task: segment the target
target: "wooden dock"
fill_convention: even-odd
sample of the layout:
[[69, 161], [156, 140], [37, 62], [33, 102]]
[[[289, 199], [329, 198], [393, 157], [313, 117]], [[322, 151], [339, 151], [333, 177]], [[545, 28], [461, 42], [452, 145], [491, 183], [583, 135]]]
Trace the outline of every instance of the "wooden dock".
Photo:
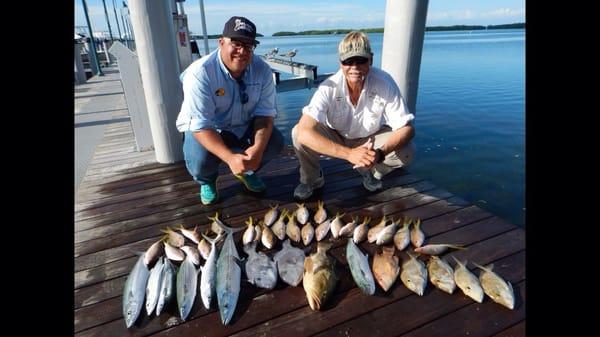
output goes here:
[[[207, 227], [209, 217], [218, 211], [226, 222], [235, 227], [243, 226], [249, 216], [261, 218], [273, 203], [292, 210], [296, 207], [291, 195], [298, 182], [298, 162], [291, 153], [284, 154], [264, 167], [259, 173], [269, 188], [262, 197], [246, 193], [238, 181], [223, 169], [219, 181], [220, 203], [206, 207], [199, 202], [197, 185], [188, 174], [182, 162], [168, 165], [155, 163], [153, 152], [135, 152], [135, 141], [129, 121], [118, 113], [113, 116], [114, 122], [106, 126], [104, 138], [98, 147], [76, 194], [75, 219], [74, 331], [76, 336], [288, 336], [525, 336], [526, 301], [525, 256], [525, 231], [479, 208], [457, 196], [405, 170], [396, 170], [384, 179], [384, 191], [370, 193], [363, 188], [360, 175], [345, 161], [324, 158], [321, 162], [326, 182], [324, 188], [306, 203], [313, 216], [318, 199], [324, 200], [329, 215], [343, 210], [348, 221], [353, 213], [378, 219], [383, 215], [420, 217], [428, 243], [458, 243], [467, 245], [468, 250], [451, 252], [444, 255], [454, 267], [451, 255], [481, 264], [494, 263], [496, 272], [512, 283], [516, 297], [515, 309], [510, 311], [486, 297], [480, 305], [466, 296], [457, 288], [453, 295], [442, 292], [429, 283], [423, 296], [417, 296], [406, 288], [399, 279], [386, 294], [378, 287], [374, 296], [366, 296], [355, 285], [345, 259], [345, 239], [336, 241], [330, 253], [337, 261], [338, 282], [334, 294], [322, 311], [311, 311], [302, 286], [290, 287], [280, 280], [276, 288], [270, 291], [256, 288], [243, 280], [236, 310], [230, 325], [222, 326], [215, 302], [211, 310], [204, 309], [198, 295], [188, 320], [181, 321], [173, 304], [158, 317], [142, 314], [133, 328], [127, 329], [122, 316], [122, 291], [127, 276], [137, 259], [136, 252], [145, 250], [162, 236], [161, 229], [178, 225]], [[377, 246], [364, 242], [359, 246], [372, 257], [377, 251]], [[245, 256], [241, 247], [241, 232], [234, 236], [241, 256]], [[405, 252], [395, 252], [402, 259], [407, 258]]]

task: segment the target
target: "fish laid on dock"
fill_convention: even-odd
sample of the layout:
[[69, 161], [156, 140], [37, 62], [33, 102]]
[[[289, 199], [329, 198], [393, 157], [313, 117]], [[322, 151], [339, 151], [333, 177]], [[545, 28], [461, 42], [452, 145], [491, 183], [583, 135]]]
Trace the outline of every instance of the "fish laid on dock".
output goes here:
[[456, 287], [456, 284], [454, 280], [454, 272], [451, 266], [443, 259], [438, 257], [439, 256], [431, 255], [427, 263], [427, 269], [429, 274], [429, 278], [432, 284], [439, 289], [450, 294], [452, 294]]
[[373, 295], [375, 291], [375, 282], [368, 261], [368, 255], [362, 253], [359, 247], [355, 244], [353, 240], [348, 239], [346, 249], [346, 258], [353, 278], [358, 287], [367, 295]]
[[282, 241], [285, 239], [286, 233], [286, 224], [285, 220], [287, 217], [288, 212], [287, 209], [283, 209], [283, 211], [281, 212], [279, 217], [271, 227], [270, 227], [273, 233], [278, 239]]
[[167, 227], [166, 229], [162, 229], [161, 231], [166, 234], [165, 237], [166, 242], [172, 246], [178, 248], [182, 247], [185, 243], [185, 238], [183, 235], [176, 232], [171, 229], [171, 228]]
[[192, 241], [196, 244], [198, 244], [202, 238], [197, 226], [190, 230], [191, 229], [187, 229], [182, 225], [184, 224], [180, 224], [176, 229], [177, 229], [186, 237]]
[[326, 237], [330, 230], [331, 225], [331, 221], [330, 219], [326, 219], [326, 220], [319, 224], [315, 229], [315, 237], [317, 241], [321, 241], [322, 240]]
[[384, 214], [383, 216], [379, 223], [369, 229], [367, 235], [367, 239], [369, 243], [375, 243], [377, 238], [377, 234], [384, 228], [389, 219]]
[[177, 273], [176, 280], [176, 291], [177, 303], [181, 319], [185, 321], [189, 314], [194, 303], [197, 291], [197, 285], [199, 269], [196, 269], [189, 256], [188, 256], [182, 262]]
[[424, 233], [421, 229], [421, 222], [419, 218], [417, 218], [417, 219], [413, 221], [413, 226], [410, 232], [410, 236], [411, 242], [415, 248], [420, 247], [421, 247], [424, 242], [425, 238], [425, 234]]
[[493, 263], [485, 267], [473, 262], [474, 265], [482, 270], [479, 276], [479, 279], [484, 291], [493, 301], [502, 305], [510, 309], [514, 309], [515, 299], [513, 288], [510, 282], [506, 281], [493, 271]]
[[146, 303], [145, 305], [147, 314], [150, 316], [154, 310], [158, 301], [160, 293], [160, 286], [162, 285], [163, 271], [163, 262], [164, 258], [160, 257], [150, 271], [150, 275], [147, 283], [146, 290]]
[[317, 224], [321, 224], [323, 222], [327, 219], [327, 212], [325, 208], [324, 207], [324, 202], [320, 200], [317, 203], [318, 207], [317, 211], [315, 213], [313, 218], [314, 220]]
[[261, 288], [268, 289], [272, 289], [276, 286], [278, 278], [277, 266], [275, 262], [264, 253], [256, 251], [257, 242], [255, 241], [243, 246], [243, 248], [248, 255], [245, 265], [245, 270], [249, 283]]
[[393, 239], [394, 241], [395, 247], [400, 251], [404, 250], [410, 243], [410, 229], [411, 219], [407, 217], [405, 217], [403, 221], [403, 227], [397, 230], [395, 234]]
[[301, 228], [301, 234], [302, 240], [305, 246], [307, 246], [311, 243], [313, 238], [315, 234], [315, 230], [310, 221], [307, 221], [305, 225]]
[[296, 217], [299, 223], [303, 225], [305, 225], [307, 222], [309, 218], [309, 211], [306, 207], [304, 203], [297, 203], [297, 208], [295, 212], [296, 213]]
[[269, 227], [277, 220], [279, 213], [278, 208], [279, 204], [274, 205], [270, 205], [270, 210], [264, 215], [264, 225], [268, 227]]
[[245, 245], [253, 241], [256, 236], [255, 226], [254, 226], [252, 217], [248, 217], [250, 218], [244, 222], [247, 224], [247, 227], [243, 234], [242, 241], [243, 245]]
[[414, 251], [421, 254], [434, 255], [438, 255], [443, 253], [450, 248], [463, 250], [468, 249], [463, 246], [464, 245], [444, 244], [429, 244], [427, 245], [415, 248]]
[[190, 258], [191, 262], [195, 265], [198, 266], [200, 265], [200, 254], [197, 248], [192, 246], [185, 245], [180, 248], [180, 249], [185, 252], [186, 256]]
[[282, 249], [274, 255], [274, 261], [276, 262], [279, 275], [283, 281], [292, 286], [297, 286], [302, 280], [304, 269], [304, 264], [305, 256], [303, 250], [292, 246], [289, 239], [282, 243]]
[[477, 277], [466, 267], [467, 261], [462, 262], [453, 256], [452, 256], [457, 264], [454, 271], [454, 277], [456, 285], [463, 291], [463, 293], [479, 303], [482, 303], [484, 295], [483, 290]]
[[389, 290], [396, 280], [400, 272], [399, 262], [399, 258], [394, 255], [395, 248], [392, 246], [384, 246], [381, 253], [374, 255], [373, 262], [373, 273], [380, 287], [385, 291]]
[[123, 314], [127, 328], [130, 328], [137, 319], [144, 305], [144, 300], [148, 279], [150, 275], [150, 272], [147, 266], [144, 262], [145, 254], [141, 254], [126, 280], [123, 292]]
[[327, 251], [331, 248], [332, 242], [319, 242], [317, 245], [317, 252], [306, 258], [304, 262], [304, 267], [303, 286], [310, 306], [312, 310], [320, 310], [325, 302], [332, 294], [338, 279], [335, 273], [335, 260], [327, 255]]
[[297, 223], [296, 219], [296, 215], [295, 212], [290, 213], [292, 214], [288, 214], [288, 221], [286, 225], [286, 234], [288, 238], [297, 243], [301, 241], [301, 232], [300, 228]]
[[175, 296], [176, 270], [175, 266], [171, 262], [169, 258], [164, 258], [162, 275], [162, 281], [160, 287], [160, 292], [158, 300], [156, 307], [156, 316], [160, 315], [164, 308], [172, 301]]
[[346, 224], [340, 229], [338, 234], [340, 237], [343, 236], [349, 237], [352, 236], [358, 222], [358, 216], [352, 216], [352, 221]]
[[200, 285], [200, 289], [201, 299], [205, 308], [210, 309], [211, 302], [214, 297], [216, 293], [216, 263], [218, 254], [216, 244], [223, 236], [223, 234], [219, 234], [214, 240], [202, 234], [204, 240], [210, 243], [211, 247], [210, 252], [208, 256], [204, 265], [200, 267], [201, 271]]
[[352, 240], [357, 244], [358, 244], [366, 239], [368, 234], [369, 227], [368, 225], [371, 219], [370, 217], [366, 217], [362, 220], [364, 221], [358, 225], [354, 230], [352, 236]]
[[409, 259], [404, 262], [402, 266], [402, 271], [400, 277], [402, 281], [407, 288], [415, 293], [420, 296], [422, 296], [427, 285], [428, 279], [428, 275], [427, 270], [423, 262], [417, 258], [417, 256], [408, 251], [407, 252]]
[[341, 218], [345, 213], [343, 213], [337, 212], [333, 220], [331, 220], [330, 228], [333, 238], [336, 239], [339, 237], [339, 233], [342, 228], [344, 225]]
[[148, 266], [149, 266], [155, 262], [164, 252], [163, 244], [161, 239], [151, 245], [145, 253], [144, 256], [144, 263]]
[[273, 232], [272, 233], [271, 227], [265, 226], [263, 226], [261, 236], [261, 241], [262, 245], [268, 249], [272, 249], [275, 245], [277, 241], [277, 238]]
[[233, 233], [245, 229], [243, 228], [232, 228], [227, 226], [222, 223], [217, 224], [227, 235], [217, 261], [216, 278], [216, 292], [221, 319], [223, 324], [227, 326], [233, 316], [237, 303], [240, 291], [241, 273], [240, 261], [238, 253], [236, 249], [233, 237]]

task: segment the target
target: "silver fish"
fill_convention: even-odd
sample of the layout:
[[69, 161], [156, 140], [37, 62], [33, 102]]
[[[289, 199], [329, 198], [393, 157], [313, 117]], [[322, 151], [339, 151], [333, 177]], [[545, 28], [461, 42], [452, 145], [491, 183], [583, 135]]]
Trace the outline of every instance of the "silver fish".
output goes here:
[[344, 225], [339, 231], [338, 235], [341, 236], [345, 236], [349, 237], [354, 234], [353, 233], [358, 221], [358, 216], [352, 216], [352, 221]]
[[301, 232], [299, 227], [297, 224], [295, 217], [295, 212], [294, 212], [288, 215], [288, 221], [286, 225], [286, 234], [292, 241], [296, 242], [300, 242], [301, 238]]
[[147, 266], [144, 262], [144, 258], [145, 254], [141, 254], [126, 280], [123, 292], [123, 314], [127, 328], [130, 328], [137, 319], [144, 305], [144, 298], [147, 284], [150, 273]]
[[410, 243], [410, 229], [411, 219], [407, 217], [405, 217], [403, 223], [403, 227], [397, 230], [397, 231], [394, 236], [394, 243], [397, 249], [401, 251], [405, 249]]
[[302, 227], [301, 232], [302, 240], [305, 246], [309, 245], [314, 237], [315, 233], [315, 230], [310, 221], [306, 221], [308, 222]]
[[224, 225], [222, 221], [219, 218], [219, 212], [217, 212], [216, 211], [215, 216], [211, 217], [209, 215], [208, 219], [211, 220], [212, 220], [210, 228], [216, 235], [221, 234], [222, 230], [223, 229], [219, 226], [222, 225]]
[[185, 245], [179, 249], [185, 252], [186, 256], [189, 257], [192, 263], [197, 266], [200, 265], [200, 256], [199, 252], [196, 247]]
[[277, 220], [279, 211], [278, 210], [278, 204], [270, 206], [270, 210], [265, 214], [264, 219], [264, 225], [268, 227], [270, 226]]
[[253, 241], [247, 245], [243, 246], [244, 251], [249, 255], [246, 261], [245, 268], [246, 275], [250, 283], [258, 287], [266, 289], [272, 289], [276, 286], [278, 278], [277, 266], [275, 262], [264, 253], [256, 251], [257, 242]]
[[315, 237], [317, 241], [320, 241], [326, 237], [330, 230], [331, 225], [331, 221], [332, 220], [328, 219], [318, 225], [315, 229]]
[[470, 271], [466, 267], [467, 261], [462, 262], [453, 256], [452, 256], [457, 264], [454, 271], [454, 279], [456, 284], [463, 292], [463, 293], [479, 303], [482, 303], [484, 295], [483, 290], [476, 276]]
[[172, 246], [177, 248], [182, 247], [185, 243], [185, 237], [182, 235], [172, 230], [172, 229], [168, 227], [165, 229], [161, 229], [161, 232], [166, 233], [165, 238], [166, 242], [167, 242]]
[[176, 295], [179, 312], [182, 320], [185, 320], [191, 311], [196, 295], [199, 269], [197, 270], [189, 257], [189, 256], [184, 259], [179, 268], [176, 278]]
[[357, 226], [354, 230], [352, 236], [352, 240], [357, 244], [367, 239], [367, 236], [369, 228], [368, 225], [371, 219], [370, 217], [365, 217], [362, 223]]
[[431, 255], [427, 263], [427, 268], [429, 276], [430, 282], [439, 289], [450, 294], [452, 294], [456, 287], [454, 279], [454, 272], [452, 268], [445, 260], [438, 257], [439, 256]]
[[331, 220], [330, 228], [333, 238], [336, 239], [339, 237], [339, 233], [344, 224], [343, 223], [341, 217], [346, 213], [343, 213], [337, 212], [336, 215], [332, 221]]
[[309, 218], [309, 212], [304, 203], [297, 203], [298, 208], [296, 210], [296, 217], [299, 223], [303, 225], [305, 225], [307, 222]]
[[270, 227], [266, 226], [263, 226], [261, 237], [261, 241], [262, 245], [268, 249], [272, 249], [276, 243], [277, 242], [277, 238], [272, 231]]
[[192, 241], [196, 244], [198, 244], [202, 238], [198, 229], [198, 226], [195, 226], [194, 229], [187, 229], [182, 225], [184, 224], [180, 224], [176, 229], [177, 229], [186, 237]]
[[375, 282], [368, 261], [368, 255], [362, 253], [358, 246], [351, 239], [347, 239], [346, 256], [351, 273], [354, 280], [358, 287], [367, 295], [373, 295], [375, 291]]
[[496, 273], [492, 271], [494, 266], [493, 263], [485, 267], [475, 263], [472, 263], [483, 271], [478, 276], [484, 291], [493, 301], [502, 305], [510, 309], [514, 309], [515, 300], [514, 291], [510, 282], [506, 281]]
[[163, 242], [164, 245], [165, 255], [170, 259], [174, 261], [183, 261], [185, 257], [185, 253], [180, 249], [171, 245], [166, 241]]
[[397, 223], [393, 221], [393, 217], [391, 220], [391, 224], [390, 224], [386, 226], [377, 233], [375, 243], [378, 245], [383, 245], [387, 244], [391, 242], [393, 238], [397, 228]]
[[324, 207], [324, 202], [320, 200], [316, 203], [318, 204], [318, 208], [316, 212], [315, 211], [314, 219], [317, 224], [321, 224], [323, 222], [327, 219], [327, 212], [325, 208]]
[[145, 305], [147, 314], [150, 316], [154, 310], [158, 301], [160, 293], [160, 285], [162, 284], [163, 268], [163, 259], [161, 256], [150, 271], [150, 275], [147, 283], [146, 290], [146, 303]]
[[254, 227], [255, 230], [254, 241], [260, 242], [261, 240], [262, 233], [263, 229], [263, 224], [262, 220], [259, 220], [258, 224]]
[[249, 219], [245, 221], [248, 227], [246, 229], [243, 234], [242, 240], [243, 244], [244, 245], [245, 245], [253, 241], [256, 235], [255, 227], [253, 224], [253, 218], [249, 216]]
[[296, 286], [301, 282], [304, 269], [304, 261], [305, 257], [304, 252], [300, 249], [292, 246], [288, 238], [287, 240], [282, 243], [282, 249], [274, 255], [274, 261], [276, 262], [279, 275], [283, 281], [292, 286]]
[[236, 307], [240, 291], [241, 271], [239, 255], [236, 249], [233, 237], [233, 233], [244, 229], [243, 227], [239, 228], [232, 228], [220, 223], [218, 224], [227, 235], [217, 261], [216, 290], [218, 304], [222, 323], [225, 325], [229, 324]]
[[400, 276], [401, 280], [407, 288], [420, 296], [422, 296], [427, 285], [428, 279], [428, 275], [427, 270], [423, 262], [417, 259], [417, 255], [413, 255], [411, 252], [407, 251], [409, 259], [404, 262], [402, 266], [402, 270]]
[[427, 245], [415, 248], [414, 251], [422, 254], [433, 255], [438, 255], [443, 253], [448, 249], [450, 248], [463, 250], [468, 249], [463, 246], [465, 245], [443, 244], [429, 244]]
[[425, 235], [420, 226], [421, 226], [421, 222], [419, 218], [417, 218], [417, 219], [413, 221], [413, 228], [411, 229], [410, 236], [411, 242], [415, 248], [420, 247], [421, 247], [425, 239]]
[[164, 258], [163, 269], [163, 273], [162, 282], [160, 288], [160, 292], [158, 300], [156, 307], [156, 314], [158, 317], [163, 310], [172, 300], [174, 297], [175, 291], [176, 275], [176, 271], [175, 267], [168, 258]]
[[208, 256], [204, 265], [200, 267], [201, 271], [202, 271], [200, 281], [200, 293], [203, 304], [206, 309], [210, 309], [211, 302], [216, 293], [216, 271], [217, 251], [216, 244], [223, 236], [223, 232], [214, 239], [209, 238], [203, 234], [202, 235], [205, 240], [210, 243], [211, 247], [210, 252]]

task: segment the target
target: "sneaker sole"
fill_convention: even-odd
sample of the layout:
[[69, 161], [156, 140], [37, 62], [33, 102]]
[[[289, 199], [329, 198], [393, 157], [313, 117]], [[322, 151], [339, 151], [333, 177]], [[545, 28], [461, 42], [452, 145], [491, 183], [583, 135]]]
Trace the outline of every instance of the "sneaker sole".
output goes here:
[[304, 200], [312, 196], [314, 192], [314, 190], [319, 189], [323, 187], [325, 182], [324, 183], [324, 179], [322, 179], [320, 183], [313, 187], [313, 192], [311, 192], [308, 196], [302, 197], [299, 196], [294, 193], [293, 197], [300, 200]]
[[266, 191], [266, 187], [262, 189], [258, 190], [251, 188], [247, 183], [245, 179], [238, 175], [234, 175], [243, 185], [247, 190], [256, 193], [261, 193], [265, 191]]

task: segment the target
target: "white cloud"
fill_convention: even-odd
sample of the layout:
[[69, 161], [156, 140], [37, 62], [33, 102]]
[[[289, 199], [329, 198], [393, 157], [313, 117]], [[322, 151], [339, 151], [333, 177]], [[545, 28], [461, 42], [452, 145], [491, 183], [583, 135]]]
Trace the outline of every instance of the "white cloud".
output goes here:
[[481, 17], [484, 18], [517, 18], [524, 17], [525, 11], [523, 8], [516, 9], [512, 8], [500, 8], [494, 10], [482, 13], [481, 12]]

